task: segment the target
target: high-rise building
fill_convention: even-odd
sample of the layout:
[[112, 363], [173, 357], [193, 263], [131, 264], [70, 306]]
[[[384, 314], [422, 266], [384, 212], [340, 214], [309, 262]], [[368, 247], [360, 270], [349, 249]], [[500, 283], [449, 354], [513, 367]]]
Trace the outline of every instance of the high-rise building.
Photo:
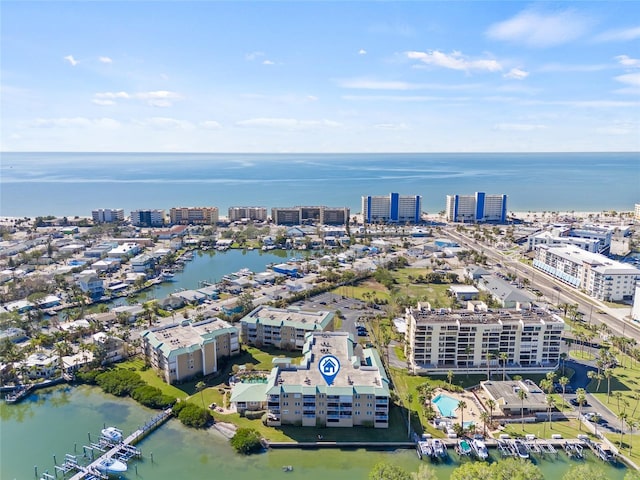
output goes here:
[[132, 225], [136, 226], [145, 227], [159, 227], [164, 225], [165, 211], [160, 209], [152, 209], [150, 210], [135, 210], [131, 212], [131, 221]]
[[272, 219], [273, 223], [283, 225], [319, 224], [334, 225], [345, 225], [350, 215], [350, 209], [346, 207], [307, 206], [295, 206], [297, 207], [272, 208]]
[[363, 218], [366, 223], [384, 222], [397, 223], [419, 223], [421, 220], [421, 203], [422, 197], [418, 195], [400, 195], [397, 193], [391, 193], [387, 196], [362, 196], [362, 210]]
[[213, 225], [218, 223], [219, 215], [217, 207], [175, 207], [170, 209], [170, 222], [174, 225], [178, 224], [191, 225]]
[[267, 221], [267, 207], [253, 207], [249, 206], [245, 207], [241, 206], [237, 206], [235, 207], [229, 207], [228, 212], [228, 217], [231, 222], [244, 220], [257, 221]]
[[95, 223], [103, 223], [120, 222], [124, 220], [124, 209], [108, 209], [98, 209], [92, 210], [92, 218]]
[[445, 211], [447, 220], [453, 222], [492, 222], [505, 223], [507, 214], [507, 195], [502, 194], [488, 195], [483, 192], [477, 192], [473, 195], [447, 195], [446, 200], [446, 207]]

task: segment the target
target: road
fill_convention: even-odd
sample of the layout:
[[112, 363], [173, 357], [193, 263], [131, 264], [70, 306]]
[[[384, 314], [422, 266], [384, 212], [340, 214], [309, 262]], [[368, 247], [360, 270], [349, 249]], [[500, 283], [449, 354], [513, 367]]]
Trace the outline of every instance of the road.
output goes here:
[[600, 302], [573, 289], [538, 270], [486, 245], [479, 244], [474, 240], [449, 227], [447, 234], [462, 246], [484, 253], [492, 262], [501, 264], [503, 269], [520, 277], [528, 279], [532, 287], [543, 293], [541, 300], [557, 305], [563, 303], [578, 305], [578, 311], [582, 313], [586, 322], [598, 325], [604, 323], [611, 329], [614, 334], [629, 337], [640, 342], [640, 326], [635, 323], [624, 319], [628, 312], [629, 308], [617, 309], [610, 308]]

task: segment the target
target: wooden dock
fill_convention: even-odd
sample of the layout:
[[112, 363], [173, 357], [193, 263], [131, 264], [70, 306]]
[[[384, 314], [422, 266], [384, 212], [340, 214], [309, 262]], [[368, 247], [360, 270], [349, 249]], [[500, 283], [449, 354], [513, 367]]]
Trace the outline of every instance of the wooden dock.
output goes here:
[[100, 451], [104, 449], [104, 453], [92, 461], [89, 465], [85, 466], [80, 465], [74, 457], [67, 455], [65, 463], [58, 469], [67, 471], [76, 470], [76, 473], [68, 480], [86, 480], [103, 479], [108, 477], [97, 469], [98, 464], [103, 461], [114, 457], [123, 460], [127, 460], [140, 455], [140, 452], [133, 446], [147, 435], [167, 421], [171, 417], [172, 409], [167, 409], [160, 414], [153, 418], [143, 426], [135, 431], [127, 437], [121, 443], [111, 444], [102, 441], [84, 448], [91, 450], [96, 449]]

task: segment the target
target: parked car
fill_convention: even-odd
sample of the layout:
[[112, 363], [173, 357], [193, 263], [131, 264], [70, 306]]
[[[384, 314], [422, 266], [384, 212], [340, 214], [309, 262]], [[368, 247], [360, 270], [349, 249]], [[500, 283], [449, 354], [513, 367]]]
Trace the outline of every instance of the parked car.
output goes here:
[[[574, 398], [570, 400], [571, 405], [575, 406], [579, 406], [579, 403], [577, 398]], [[590, 405], [586, 401], [586, 399], [582, 405], [584, 407], [589, 407]]]

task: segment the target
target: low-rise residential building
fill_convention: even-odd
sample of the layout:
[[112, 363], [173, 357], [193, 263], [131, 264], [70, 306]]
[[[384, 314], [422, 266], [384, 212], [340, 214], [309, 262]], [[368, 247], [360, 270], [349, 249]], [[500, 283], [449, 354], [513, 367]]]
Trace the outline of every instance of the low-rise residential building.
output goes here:
[[[305, 335], [304, 356], [298, 366], [288, 364], [276, 366], [269, 375], [265, 389], [267, 408], [267, 424], [272, 426], [291, 425], [314, 427], [344, 427], [363, 426], [387, 429], [389, 420], [389, 382], [377, 352], [373, 349], [364, 349], [346, 332], [325, 333], [316, 332]], [[326, 380], [323, 373], [336, 373], [332, 379]], [[327, 355], [331, 355], [326, 362], [322, 359]], [[320, 367], [330, 371], [321, 373]], [[337, 358], [339, 365], [334, 364]]]
[[146, 331], [142, 334], [145, 356], [155, 370], [166, 382], [171, 384], [184, 381], [199, 375], [206, 376], [217, 372], [220, 360], [238, 354], [240, 350], [237, 328], [220, 319], [215, 318], [193, 323], [187, 321], [160, 327]]
[[139, 243], [128, 242], [119, 245], [108, 252], [108, 256], [112, 258], [120, 258], [124, 259], [138, 254], [141, 250]]
[[131, 259], [130, 264], [134, 272], [143, 273], [150, 269], [154, 268], [156, 261], [155, 256], [145, 254], [141, 254]]
[[103, 223], [120, 222], [124, 221], [124, 209], [115, 209], [107, 208], [105, 209], [98, 209], [92, 210], [92, 218], [95, 223]]
[[93, 298], [100, 298], [104, 293], [104, 284], [102, 279], [100, 278], [95, 270], [84, 270], [78, 274], [77, 281], [79, 288]]
[[484, 275], [477, 283], [479, 289], [488, 292], [494, 300], [503, 308], [528, 308], [534, 302], [534, 298], [526, 291], [517, 286], [516, 282], [509, 282], [503, 279], [493, 275]]
[[473, 300], [477, 299], [479, 295], [479, 291], [476, 287], [469, 285], [451, 285], [449, 288], [449, 292], [459, 301]]
[[[546, 399], [547, 397], [544, 391], [531, 380], [527, 379], [518, 381], [481, 381], [480, 385], [487, 398], [493, 400], [496, 405], [496, 412], [501, 412], [505, 415], [516, 415], [529, 414], [546, 411], [549, 406]], [[518, 395], [520, 391], [524, 391], [526, 395], [522, 396]]]
[[259, 306], [241, 319], [241, 329], [243, 342], [251, 345], [264, 346], [272, 346], [284, 349], [302, 349], [305, 343], [306, 334], [310, 332], [320, 332], [333, 329], [334, 312], [326, 311], [308, 311], [292, 308], [283, 309], [267, 306]]
[[175, 207], [170, 209], [170, 220], [171, 224], [196, 225], [215, 225], [219, 219], [219, 212], [217, 207]]
[[[468, 302], [466, 309], [432, 309], [428, 303], [418, 303], [417, 307], [411, 307], [406, 310], [408, 348], [407, 355], [412, 369], [418, 373], [440, 373], [450, 369], [456, 371], [472, 371], [486, 373], [492, 369], [503, 368], [508, 372], [527, 370], [545, 372], [557, 366], [560, 358], [561, 336], [564, 326], [563, 319], [542, 309], [515, 310], [511, 309], [490, 310], [483, 302]], [[498, 356], [503, 353], [507, 355], [506, 363]]]
[[18, 370], [23, 370], [30, 379], [47, 379], [53, 377], [60, 369], [59, 357], [53, 352], [46, 353], [42, 352], [38, 352], [30, 355], [21, 365], [24, 369], [19, 367]]
[[584, 291], [589, 295], [600, 300], [609, 301], [619, 301], [633, 298], [636, 282], [640, 280], [640, 270], [634, 266], [613, 260], [603, 255], [585, 251], [574, 246], [567, 246], [550, 247], [542, 244], [536, 248], [536, 255], [533, 263], [534, 267], [573, 287]]

